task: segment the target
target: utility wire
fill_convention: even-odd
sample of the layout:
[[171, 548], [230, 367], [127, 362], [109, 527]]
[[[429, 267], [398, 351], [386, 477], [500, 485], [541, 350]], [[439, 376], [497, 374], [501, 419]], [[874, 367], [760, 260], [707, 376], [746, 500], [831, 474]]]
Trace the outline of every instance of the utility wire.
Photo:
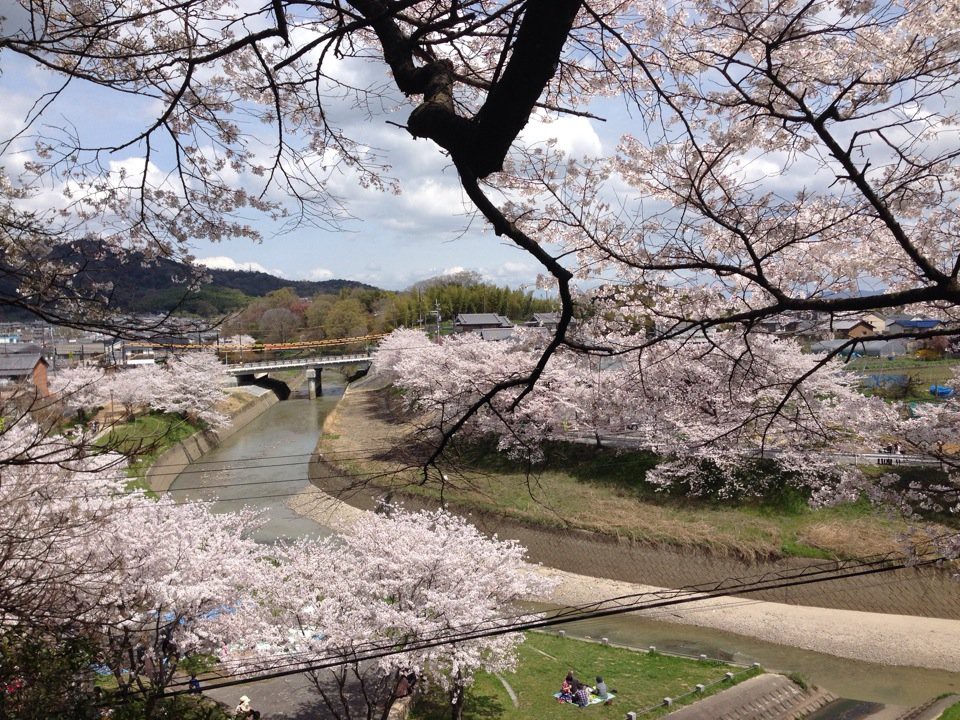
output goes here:
[[[685, 590], [624, 596], [582, 606], [570, 607], [543, 618], [486, 627], [482, 624], [471, 629], [452, 629], [400, 646], [393, 643], [369, 644], [370, 648], [359, 651], [341, 652], [318, 656], [310, 663], [298, 663], [298, 667], [273, 671], [240, 678], [241, 673], [236, 673], [229, 679], [205, 686], [209, 690], [256, 682], [335, 667], [348, 662], [363, 662], [394, 655], [424, 650], [444, 645], [564, 624], [576, 621], [600, 618], [631, 612], [676, 606], [727, 595], [771, 590], [895, 571], [910, 566], [919, 567], [938, 563], [946, 558], [934, 557], [909, 564], [903, 562], [883, 565], [869, 565], [860, 569], [824, 577], [817, 574], [811, 576], [801, 573], [778, 581], [750, 583], [739, 586], [725, 586], [698, 593]], [[189, 689], [165, 693], [166, 697], [188, 693]], [[652, 594], [655, 598], [645, 602], [635, 600]], [[620, 603], [613, 607], [599, 607], [607, 602]]]
[[[820, 563], [793, 569], [767, 572], [753, 575], [726, 578], [716, 581], [674, 589], [661, 589], [639, 593], [634, 593], [552, 611], [556, 619], [564, 618], [566, 614], [571, 614], [574, 619], [579, 619], [579, 614], [601, 608], [612, 603], [632, 603], [638, 598], [654, 597], [659, 599], [689, 596], [695, 600], [714, 594], [726, 595], [763, 590], [784, 580], [802, 579], [826, 581], [843, 578], [866, 569], [887, 568], [898, 568], [941, 561], [939, 557], [922, 556], [913, 563], [909, 563], [900, 556], [884, 554], [852, 561]], [[502, 624], [510, 627], [510, 621], [529, 617], [532, 613], [526, 612], [518, 615], [502, 616], [488, 620], [485, 624]], [[458, 627], [437, 632], [437, 638], [462, 632]], [[299, 657], [310, 652], [306, 651], [283, 657]], [[243, 663], [243, 659], [226, 663]], [[475, 630], [477, 626], [470, 626]]]
[[[558, 621], [568, 613], [579, 619], [580, 614], [602, 608], [613, 603], [633, 603], [636, 599], [649, 597], [660, 599], [691, 596], [692, 600], [702, 599], [706, 594], [719, 592], [724, 595], [735, 595], [743, 592], [764, 590], [766, 585], [786, 579], [820, 577], [824, 582], [843, 578], [850, 574], [867, 568], [888, 567], [893, 563], [904, 564], [903, 558], [886, 554], [844, 563], [821, 563], [798, 569], [775, 571], [688, 586], [677, 589], [661, 589], [604, 599], [593, 602], [550, 611]], [[273, 670], [302, 663], [298, 658], [310, 656], [317, 660], [316, 650], [256, 657], [257, 662], [264, 662], [273, 656], [292, 661], [270, 668]], [[491, 619], [482, 624], [509, 627], [518, 622], [528, 621], [531, 615], [543, 615], [539, 612], [526, 612]], [[438, 639], [452, 634], [458, 636], [462, 631], [459, 627], [436, 632], [432, 637]], [[249, 661], [239, 659], [220, 663], [219, 668], [243, 665]], [[761, 602], [757, 600], [739, 600], [724, 604], [722, 608]], [[351, 648], [352, 653], [370, 644], [378, 649], [383, 644], [371, 641]], [[220, 677], [244, 674], [244, 672], [228, 673], [219, 672]], [[478, 630], [479, 625], [470, 627], [474, 631]]]

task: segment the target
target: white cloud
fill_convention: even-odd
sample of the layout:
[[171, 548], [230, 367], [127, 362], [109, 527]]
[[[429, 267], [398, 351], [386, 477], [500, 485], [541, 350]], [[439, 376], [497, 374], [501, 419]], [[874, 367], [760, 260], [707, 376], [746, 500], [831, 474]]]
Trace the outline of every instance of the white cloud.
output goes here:
[[317, 267], [307, 271], [305, 276], [307, 280], [318, 281], [327, 280], [333, 278], [334, 274], [331, 270], [321, 267]]
[[198, 258], [194, 261], [200, 265], [213, 269], [230, 270], [236, 270], [262, 272], [282, 277], [282, 273], [278, 270], [271, 270], [256, 262], [238, 262], [227, 256], [212, 256], [204, 258]]
[[596, 157], [602, 155], [602, 143], [588, 118], [580, 117], [561, 117], [550, 121], [542, 114], [535, 114], [520, 134], [519, 139], [531, 147], [543, 144], [555, 139], [557, 148], [569, 156], [584, 157]]

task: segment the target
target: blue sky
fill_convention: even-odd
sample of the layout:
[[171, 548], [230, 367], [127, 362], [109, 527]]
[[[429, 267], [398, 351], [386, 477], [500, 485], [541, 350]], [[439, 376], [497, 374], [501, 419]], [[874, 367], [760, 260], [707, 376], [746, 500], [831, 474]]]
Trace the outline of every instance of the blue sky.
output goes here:
[[[464, 270], [477, 272], [494, 283], [533, 288], [539, 269], [533, 258], [492, 234], [480, 219], [471, 218], [451, 164], [430, 141], [412, 139], [405, 131], [387, 121], [402, 123], [410, 110], [398, 102], [396, 111], [371, 118], [344, 105], [330, 109], [351, 136], [380, 151], [402, 189], [399, 195], [362, 187], [350, 168], [336, 168], [330, 178], [330, 188], [354, 219], [344, 221], [337, 230], [303, 226], [288, 232], [261, 220], [253, 221], [264, 236], [261, 244], [243, 238], [216, 243], [192, 242], [191, 249], [198, 261], [213, 267], [261, 270], [290, 279], [320, 280], [338, 278], [357, 280], [390, 289], [401, 289], [427, 277]], [[155, 102], [141, 101], [76, 82], [44, 114], [43, 123], [35, 125], [32, 131], [72, 125], [85, 144], [111, 144], [135, 134], [158, 111]], [[20, 132], [39, 94], [56, 86], [51, 74], [7, 52], [2, 56], [0, 83], [0, 142]], [[582, 118], [567, 117], [547, 124], [535, 118], [523, 133], [528, 144], [556, 138], [559, 147], [574, 153], [594, 155], [611, 150], [616, 140], [609, 126]], [[0, 160], [8, 175], [15, 176], [32, 154], [26, 138], [9, 147]], [[382, 64], [356, 62], [341, 69], [356, 81], [390, 82]], [[30, 201], [37, 209], [61, 203], [60, 187], [45, 187]], [[141, 150], [134, 148], [109, 156], [109, 162], [135, 164]], [[603, 139], [597, 131], [609, 133]]]

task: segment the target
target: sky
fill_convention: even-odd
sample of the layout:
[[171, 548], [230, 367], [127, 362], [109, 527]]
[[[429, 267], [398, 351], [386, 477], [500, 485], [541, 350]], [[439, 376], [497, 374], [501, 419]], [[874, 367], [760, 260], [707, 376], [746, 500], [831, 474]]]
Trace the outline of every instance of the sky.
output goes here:
[[[288, 230], [258, 219], [253, 221], [264, 237], [259, 243], [243, 238], [217, 242], [191, 241], [190, 248], [198, 263], [217, 268], [258, 270], [292, 280], [350, 279], [389, 289], [403, 289], [424, 278], [472, 270], [493, 283], [534, 290], [539, 270], [537, 263], [522, 251], [492, 234], [481, 219], [472, 217], [451, 164], [431, 141], [413, 139], [405, 130], [391, 123], [403, 123], [410, 109], [397, 102], [395, 111], [372, 117], [354, 111], [347, 101], [330, 104], [331, 116], [368, 147], [376, 149], [390, 167], [387, 175], [400, 181], [401, 191], [396, 194], [363, 186], [350, 168], [333, 167], [329, 187], [351, 217], [334, 228], [300, 227]], [[45, 112], [42, 121], [31, 128], [31, 133], [69, 126], [87, 143], [114, 143], [118, 137], [131, 137], [157, 114], [157, 105], [74, 82]], [[21, 131], [40, 94], [55, 87], [52, 75], [7, 52], [0, 63], [0, 143]], [[527, 145], [555, 139], [558, 147], [576, 155], [596, 156], [611, 150], [617, 139], [609, 125], [581, 117], [564, 117], [549, 123], [535, 116], [521, 135]], [[354, 61], [336, 69], [350, 82], [390, 83], [383, 64]], [[29, 142], [24, 138], [8, 147], [0, 159], [8, 175], [14, 176], [30, 158]], [[58, 203], [61, 187], [44, 187], [30, 202], [40, 209]], [[113, 166], [135, 166], [139, 151], [135, 148], [107, 157]], [[9, 0], [0, 0], [6, 12], [10, 16]], [[16, 21], [7, 20], [5, 31]]]

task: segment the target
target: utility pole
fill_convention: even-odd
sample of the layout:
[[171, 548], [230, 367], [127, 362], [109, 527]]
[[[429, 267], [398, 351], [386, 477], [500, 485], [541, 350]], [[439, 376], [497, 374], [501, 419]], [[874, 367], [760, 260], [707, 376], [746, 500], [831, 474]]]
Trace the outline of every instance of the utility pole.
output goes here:
[[440, 345], [440, 332], [442, 316], [441, 316], [439, 300], [435, 300], [435, 309], [428, 312], [434, 315], [436, 319], [435, 332], [435, 342]]

